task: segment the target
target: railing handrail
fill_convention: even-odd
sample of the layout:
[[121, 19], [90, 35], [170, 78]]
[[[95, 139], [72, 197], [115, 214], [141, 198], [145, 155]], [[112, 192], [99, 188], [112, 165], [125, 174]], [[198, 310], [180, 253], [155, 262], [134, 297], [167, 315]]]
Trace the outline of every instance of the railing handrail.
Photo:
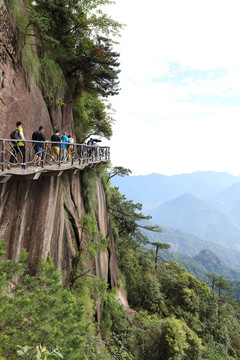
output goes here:
[[[89, 145], [81, 143], [73, 143], [58, 141], [45, 140], [40, 140], [20, 139], [8, 139], [0, 138], [0, 143], [1, 141], [12, 142], [21, 142], [38, 143], [52, 143], [65, 144], [76, 145], [92, 147], [94, 145]], [[108, 146], [102, 146], [98, 145], [96, 146], [100, 148], [102, 147], [107, 148], [111, 148]]]
[[[57, 165], [60, 167], [62, 163], [67, 164], [71, 163], [71, 165], [65, 168], [80, 166], [82, 167], [96, 163], [103, 162], [110, 162], [110, 146], [101, 146], [95, 143], [91, 145], [75, 143], [46, 140], [4, 139], [0, 137], [0, 166], [2, 171], [6, 171], [5, 166], [10, 170], [11, 166], [22, 165], [23, 170], [24, 168], [29, 165], [39, 166], [43, 168], [47, 165]], [[35, 146], [37, 144], [41, 144], [41, 147]], [[24, 148], [20, 143], [24, 143]]]

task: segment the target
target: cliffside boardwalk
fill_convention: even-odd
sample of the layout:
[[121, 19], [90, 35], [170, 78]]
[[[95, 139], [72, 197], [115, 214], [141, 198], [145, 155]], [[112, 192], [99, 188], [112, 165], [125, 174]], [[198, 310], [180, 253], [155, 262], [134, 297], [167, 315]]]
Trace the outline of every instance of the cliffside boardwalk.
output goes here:
[[[27, 179], [37, 179], [42, 175], [51, 175], [60, 176], [64, 171], [73, 172], [76, 170], [81, 170], [87, 166], [93, 166], [94, 164], [107, 163], [110, 161], [110, 147], [95, 146], [91, 146], [75, 143], [71, 144], [72, 146], [69, 150], [66, 157], [64, 159], [63, 154], [62, 147], [60, 147], [60, 153], [58, 157], [52, 155], [52, 147], [57, 143], [49, 141], [46, 141], [44, 145], [43, 155], [40, 161], [40, 166], [37, 166], [36, 154], [34, 150], [34, 144], [39, 142], [35, 140], [24, 140], [26, 157], [25, 155], [25, 162], [23, 162], [21, 151], [17, 155], [14, 149], [14, 143], [20, 142], [17, 140], [0, 138], [0, 165], [1, 169], [0, 176], [0, 183], [5, 182], [14, 177], [27, 177]], [[14, 162], [10, 163], [8, 162], [12, 155], [14, 158]], [[11, 169], [6, 168], [9, 163], [11, 168]], [[22, 169], [22, 166], [26, 166], [26, 169]]]

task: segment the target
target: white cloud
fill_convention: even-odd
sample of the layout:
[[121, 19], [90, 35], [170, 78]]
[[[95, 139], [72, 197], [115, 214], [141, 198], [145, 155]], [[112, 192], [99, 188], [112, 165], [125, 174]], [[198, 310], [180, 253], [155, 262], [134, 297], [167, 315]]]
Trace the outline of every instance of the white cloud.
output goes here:
[[[171, 174], [201, 170], [227, 171], [239, 175], [238, 165], [240, 122], [240, 53], [237, 45], [240, 32], [239, 11], [239, 1], [231, 0], [197, 0], [150, 0], [146, 3], [138, 0], [117, 0], [111, 11], [113, 18], [128, 25], [123, 34], [119, 48], [121, 55], [121, 92], [119, 96], [112, 99], [113, 106], [117, 111], [114, 135], [110, 143], [112, 151], [112, 160], [115, 165], [122, 165], [131, 169], [136, 174], [145, 174], [153, 172]], [[179, 64], [180, 71], [185, 72], [192, 70], [206, 70], [223, 69], [223, 73], [215, 77], [195, 78], [193, 71], [185, 85], [176, 79], [175, 83], [171, 83], [166, 80], [160, 83], [152, 80], [168, 75], [171, 68], [170, 63]], [[231, 106], [227, 99], [239, 95], [239, 106]], [[221, 105], [217, 103], [216, 99], [226, 98]]]

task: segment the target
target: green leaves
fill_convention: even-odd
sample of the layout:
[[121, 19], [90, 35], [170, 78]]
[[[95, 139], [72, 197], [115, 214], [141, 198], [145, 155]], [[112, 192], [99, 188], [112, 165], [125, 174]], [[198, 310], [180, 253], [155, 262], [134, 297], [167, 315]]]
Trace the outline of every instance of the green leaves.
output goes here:
[[[40, 46], [47, 57], [50, 57], [61, 66], [66, 79], [70, 88], [72, 89], [74, 98], [78, 97], [82, 91], [82, 85], [88, 91], [95, 91], [105, 97], [109, 95], [113, 95], [118, 93], [118, 71], [119, 64], [117, 61], [119, 55], [112, 50], [113, 42], [110, 35], [115, 36], [122, 26], [98, 10], [99, 6], [110, 3], [109, 1], [94, 0], [88, 1], [77, 1], [63, 0], [55, 1], [37, 0], [35, 1], [28, 1], [28, 11], [31, 25], [32, 23], [39, 33], [41, 38], [41, 42]], [[82, 79], [82, 83], [78, 81], [80, 76]], [[101, 50], [96, 53], [96, 49]]]
[[116, 176], [118, 176], [122, 177], [130, 175], [133, 172], [129, 169], [125, 168], [121, 166], [114, 166], [116, 167], [111, 167], [109, 170], [108, 174], [107, 183], [112, 177]]
[[40, 345], [37, 345], [35, 349], [35, 347], [31, 347], [27, 345], [23, 347], [19, 346], [18, 347], [22, 350], [17, 350], [18, 355], [25, 359], [31, 359], [35, 358], [37, 360], [49, 360], [63, 359], [63, 357], [61, 353], [57, 350], [55, 349], [50, 352], [44, 347]]
[[118, 229], [118, 233], [120, 240], [126, 239], [129, 243], [129, 247], [135, 248], [139, 247], [141, 243], [145, 244], [148, 242], [146, 237], [142, 234], [139, 228], [145, 228], [152, 231], [158, 231], [161, 230], [157, 227], [152, 227], [144, 226], [140, 225], [140, 221], [145, 220], [149, 220], [151, 216], [145, 216], [140, 212], [142, 208], [142, 204], [138, 203], [135, 203], [131, 200], [127, 200], [125, 196], [120, 193], [118, 187], [110, 187], [108, 191], [108, 209], [110, 214]]
[[91, 135], [96, 135], [104, 137], [108, 139], [112, 136], [112, 125], [114, 121], [112, 117], [112, 112], [111, 105], [99, 97], [97, 93], [90, 93], [83, 91], [80, 97], [76, 99], [73, 103], [73, 112], [75, 128], [78, 141], [82, 142], [86, 139]]
[[58, 103], [60, 102], [60, 99], [64, 99], [65, 93], [67, 86], [66, 80], [60, 65], [50, 58], [42, 58], [41, 61], [41, 84], [43, 92], [43, 96], [47, 98], [49, 102]]
[[86, 233], [87, 241], [88, 239], [86, 246], [89, 252], [93, 259], [95, 259], [95, 258], [100, 250], [100, 249], [105, 250], [107, 250], [108, 243], [108, 239], [103, 236], [97, 229], [97, 223], [96, 219], [92, 217], [88, 214], [87, 214], [82, 218], [80, 219], [80, 223], [82, 228]]
[[[12, 358], [16, 350], [16, 344], [23, 344], [22, 348], [18, 350], [22, 356], [36, 350], [36, 344], [41, 344], [37, 350], [38, 358], [43, 359], [51, 359], [59, 357], [59, 353], [65, 356], [68, 354], [68, 359], [81, 359], [81, 352], [89, 326], [88, 322], [82, 323], [83, 309], [82, 305], [78, 302], [76, 297], [68, 290], [63, 288], [60, 282], [60, 275], [53, 265], [51, 258], [47, 262], [41, 261], [40, 268], [40, 272], [38, 278], [33, 277], [26, 275], [12, 288], [10, 297], [5, 291], [0, 298], [0, 340], [2, 355], [8, 354], [8, 359]], [[75, 353], [71, 353], [73, 348], [79, 349]], [[55, 349], [59, 348], [59, 352]]]

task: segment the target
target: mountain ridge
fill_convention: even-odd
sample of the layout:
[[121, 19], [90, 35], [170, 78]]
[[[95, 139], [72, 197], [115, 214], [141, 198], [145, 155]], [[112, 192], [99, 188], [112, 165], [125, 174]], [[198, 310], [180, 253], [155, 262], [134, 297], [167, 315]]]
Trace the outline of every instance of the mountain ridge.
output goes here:
[[149, 213], [152, 217], [152, 221], [157, 224], [163, 224], [192, 234], [200, 238], [226, 246], [237, 249], [238, 247], [238, 241], [240, 238], [240, 226], [233, 221], [232, 219], [217, 209], [214, 209], [206, 200], [198, 199], [190, 194], [185, 194], [177, 198], [166, 202], [156, 208], [149, 211]]
[[166, 201], [171, 200], [185, 193], [190, 193], [199, 198], [207, 198], [216, 193], [218, 193], [236, 183], [240, 182], [240, 178], [224, 172], [202, 171], [198, 171], [190, 174], [168, 175], [153, 173], [148, 175], [130, 176], [123, 177], [117, 176], [111, 179], [112, 185], [119, 187], [121, 193], [125, 195], [128, 198], [134, 201], [142, 203], [145, 210], [154, 208]]
[[156, 242], [169, 243], [171, 246], [170, 251], [176, 253], [185, 255], [190, 256], [193, 258], [199, 254], [202, 250], [207, 249], [211, 251], [230, 268], [240, 271], [240, 264], [239, 260], [240, 256], [240, 251], [237, 251], [212, 242], [201, 239], [189, 233], [176, 229], [170, 227], [165, 225], [159, 225], [163, 229], [163, 233], [157, 233], [142, 229], [140, 229], [150, 242]]

